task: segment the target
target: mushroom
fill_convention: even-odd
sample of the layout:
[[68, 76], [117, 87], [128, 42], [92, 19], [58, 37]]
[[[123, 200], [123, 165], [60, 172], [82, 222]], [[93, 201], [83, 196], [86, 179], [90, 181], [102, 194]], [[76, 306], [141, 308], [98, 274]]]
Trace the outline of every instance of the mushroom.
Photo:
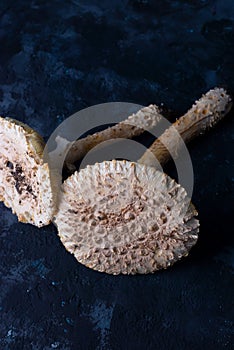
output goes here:
[[0, 200], [4, 202], [6, 206], [12, 209], [12, 212], [18, 216], [19, 221], [32, 224], [40, 227], [49, 224], [54, 212], [54, 201], [51, 184], [49, 168], [48, 164], [43, 163], [43, 159], [44, 141], [40, 135], [28, 126], [13, 119], [0, 117]]
[[[112, 274], [141, 274], [152, 273], [159, 269], [166, 268], [185, 256], [198, 240], [199, 222], [196, 218], [197, 212], [184, 189], [167, 175], [151, 166], [127, 161], [118, 161], [112, 160], [89, 166], [74, 174], [64, 182], [62, 189], [58, 210], [55, 219], [60, 238], [66, 249], [81, 263], [95, 270]], [[168, 155], [160, 156], [166, 154], [162, 141], [168, 137], [171, 144], [179, 150], [174, 139], [173, 130], [178, 129], [184, 141], [188, 141], [213, 125], [230, 110], [231, 100], [223, 89], [213, 89], [200, 99], [185, 116], [176, 121], [150, 148], [162, 163], [168, 161]], [[141, 163], [148, 164], [149, 152], [140, 159]]]
[[[56, 206], [56, 195], [58, 182], [55, 169], [49, 171], [49, 165], [43, 161], [43, 153], [45, 146], [43, 138], [35, 131], [25, 124], [13, 119], [0, 117], [0, 201], [3, 201], [18, 217], [19, 221], [32, 224], [39, 227], [49, 224], [51, 222]], [[78, 158], [83, 156], [91, 148], [104, 140], [114, 137], [126, 137], [130, 138], [138, 135], [142, 133], [146, 127], [153, 128], [161, 118], [157, 105], [150, 105], [137, 112], [124, 121], [112, 127], [77, 141], [73, 146], [66, 160], [67, 167], [70, 171], [75, 169], [74, 165], [70, 161], [75, 162]], [[77, 152], [78, 145], [81, 151]], [[61, 143], [61, 138], [58, 142]]]
[[96, 270], [114, 274], [125, 273], [123, 274], [149, 273], [167, 267], [188, 253], [191, 247], [196, 243], [199, 223], [195, 218], [196, 212], [192, 205], [184, 217], [184, 209], [189, 203], [189, 199], [184, 189], [168, 176], [152, 167], [147, 166], [127, 161], [117, 161], [113, 160], [100, 163], [85, 168], [71, 176], [64, 184], [60, 206], [56, 219], [60, 238], [67, 250], [74, 254], [77, 260], [83, 264]]

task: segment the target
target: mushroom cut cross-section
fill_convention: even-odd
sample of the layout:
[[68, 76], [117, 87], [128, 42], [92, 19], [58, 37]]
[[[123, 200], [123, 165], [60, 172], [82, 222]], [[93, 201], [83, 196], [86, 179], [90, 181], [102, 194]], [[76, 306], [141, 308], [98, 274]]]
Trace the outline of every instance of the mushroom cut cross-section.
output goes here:
[[22, 123], [12, 119], [0, 117], [0, 200], [4, 202], [7, 207], [11, 208], [13, 213], [17, 215], [19, 221], [32, 224], [39, 227], [49, 224], [53, 215], [54, 205], [50, 175], [48, 164], [43, 162], [44, 141], [41, 136], [28, 126]]

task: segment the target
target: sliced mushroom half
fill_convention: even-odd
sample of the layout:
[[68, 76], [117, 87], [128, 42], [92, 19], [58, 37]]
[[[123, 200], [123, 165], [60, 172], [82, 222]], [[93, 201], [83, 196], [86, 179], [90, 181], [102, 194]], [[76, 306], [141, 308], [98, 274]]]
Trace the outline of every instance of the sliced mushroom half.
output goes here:
[[40, 227], [49, 224], [53, 215], [54, 209], [54, 204], [48, 164], [43, 163], [43, 157], [44, 141], [41, 136], [32, 129], [26, 125], [13, 119], [3, 118], [0, 117], [0, 200], [4, 202], [6, 206], [12, 209], [12, 212], [18, 216], [19, 221], [32, 224]]

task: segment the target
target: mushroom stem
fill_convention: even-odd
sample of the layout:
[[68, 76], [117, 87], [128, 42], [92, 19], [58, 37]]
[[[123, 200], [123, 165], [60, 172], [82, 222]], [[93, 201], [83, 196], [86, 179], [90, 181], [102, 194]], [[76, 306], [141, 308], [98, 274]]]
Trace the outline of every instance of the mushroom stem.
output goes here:
[[209, 91], [200, 98], [185, 115], [180, 118], [165, 131], [151, 146], [138, 161], [139, 163], [151, 166], [156, 166], [155, 157], [161, 165], [165, 164], [171, 157], [174, 159], [178, 158], [181, 148], [183, 144], [182, 140], [187, 143], [196, 137], [204, 133], [208, 129], [216, 125], [218, 121], [222, 119], [230, 110], [232, 106], [232, 102], [231, 98], [223, 88], [216, 88]]
[[150, 130], [161, 120], [162, 116], [159, 109], [156, 105], [150, 105], [141, 109], [135, 114], [133, 114], [123, 121], [117, 124], [102, 131], [86, 137], [82, 139], [75, 141], [71, 147], [68, 153], [65, 161], [67, 169], [73, 172], [76, 170], [74, 163], [83, 158], [92, 148], [101, 143], [108, 140], [117, 138], [121, 138], [130, 139], [137, 136], [141, 134], [146, 130]]

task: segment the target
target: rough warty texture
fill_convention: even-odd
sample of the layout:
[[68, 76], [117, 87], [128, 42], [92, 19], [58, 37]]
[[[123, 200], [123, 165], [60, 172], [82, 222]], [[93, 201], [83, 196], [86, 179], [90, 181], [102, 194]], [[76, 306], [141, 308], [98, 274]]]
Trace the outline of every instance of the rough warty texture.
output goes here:
[[6, 206], [12, 209], [12, 212], [18, 216], [19, 221], [32, 224], [40, 227], [50, 223], [54, 210], [54, 204], [48, 164], [42, 162], [43, 156], [44, 142], [40, 135], [36, 133], [33, 129], [22, 123], [12, 119], [0, 117], [0, 200], [4, 202]]
[[68, 251], [73, 254], [80, 263], [99, 271], [114, 274], [141, 274], [152, 273], [157, 270], [168, 267], [187, 254], [198, 238], [199, 222], [194, 218], [197, 214], [184, 189], [169, 177], [156, 169], [139, 164], [125, 161], [105, 161], [86, 168], [68, 178], [63, 185], [59, 206], [55, 221], [58, 228], [60, 238]]
[[152, 166], [158, 166], [155, 162], [155, 158], [159, 161], [161, 165], [165, 164], [172, 156], [174, 160], [180, 155], [180, 151], [184, 146], [183, 142], [187, 143], [203, 133], [208, 129], [214, 126], [230, 111], [232, 104], [232, 99], [223, 88], [216, 88], [210, 90], [199, 99], [185, 115], [180, 118], [159, 137], [144, 154], [139, 161], [139, 163]]

